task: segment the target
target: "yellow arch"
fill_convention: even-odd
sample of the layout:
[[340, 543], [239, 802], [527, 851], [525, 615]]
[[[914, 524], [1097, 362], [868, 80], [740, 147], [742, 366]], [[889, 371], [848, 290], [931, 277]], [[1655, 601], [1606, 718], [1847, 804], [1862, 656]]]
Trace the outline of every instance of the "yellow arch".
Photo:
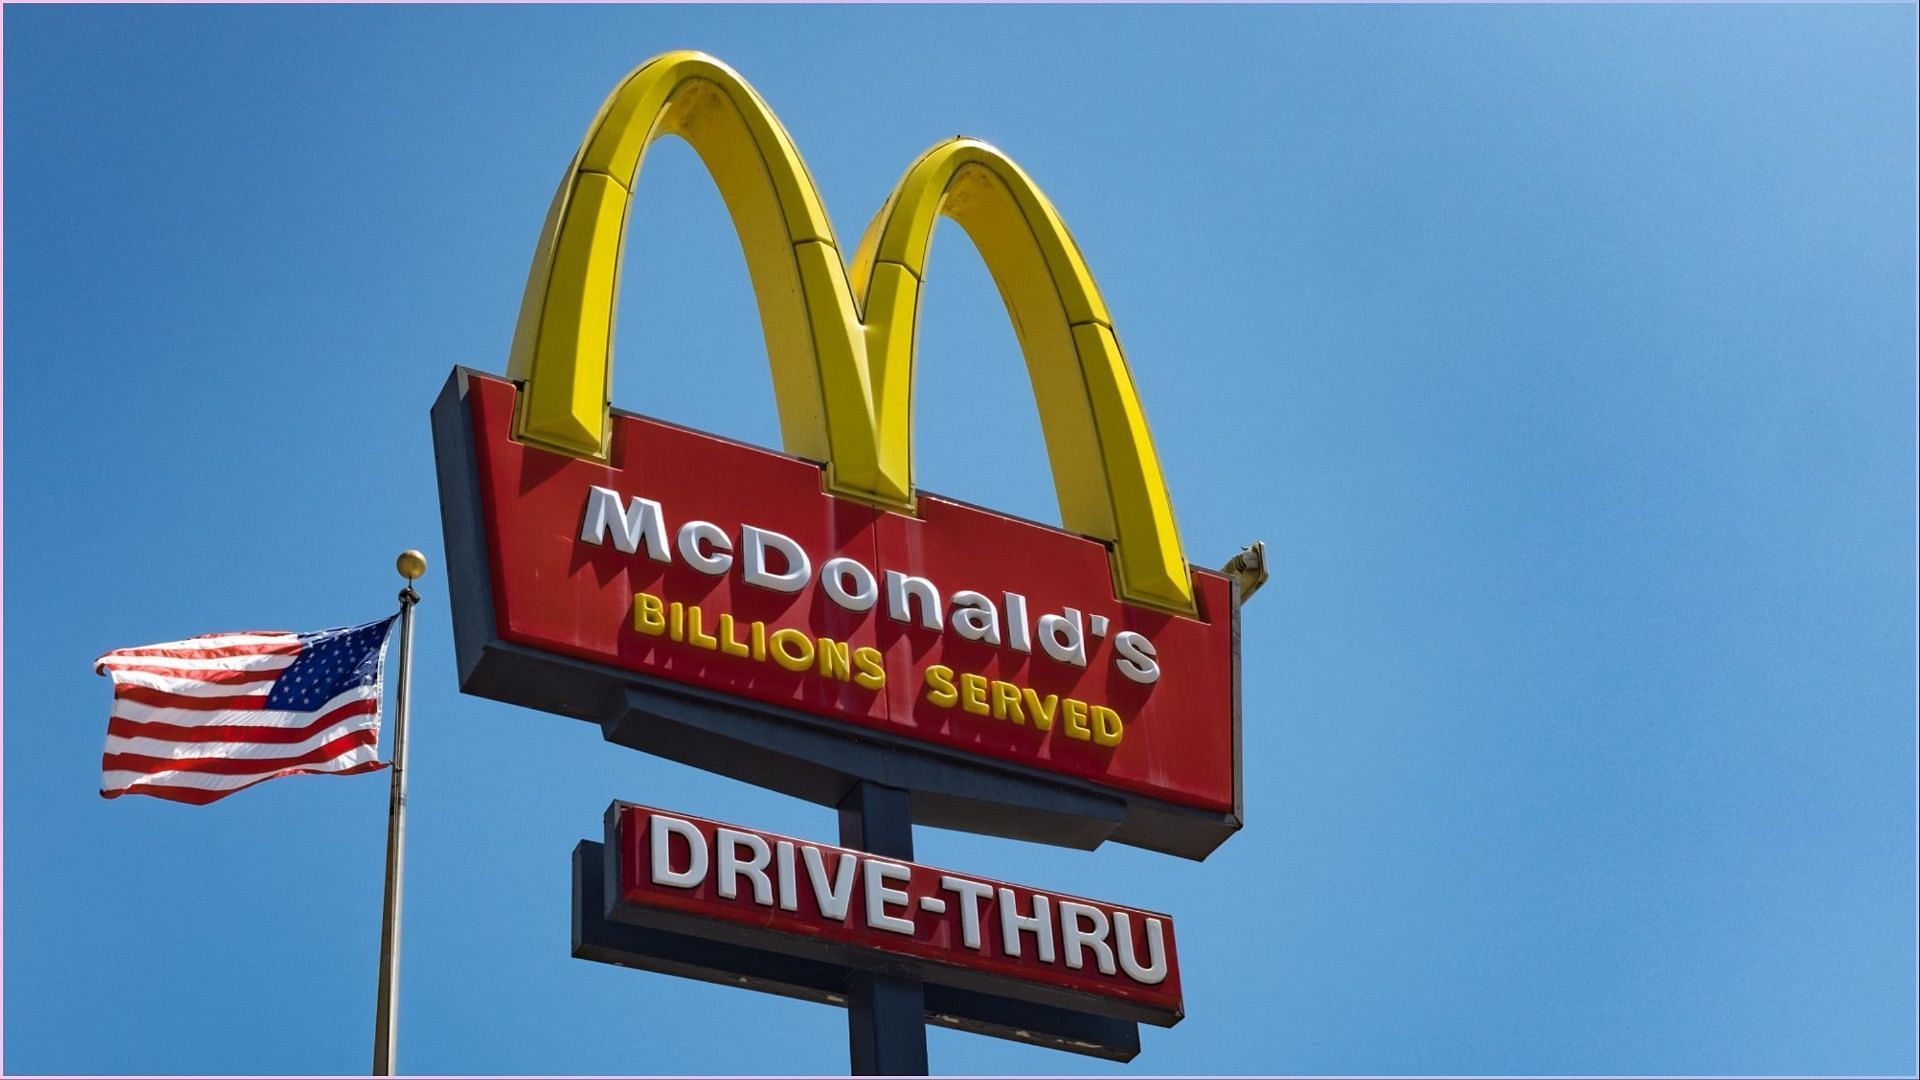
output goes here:
[[934, 225], [943, 215], [965, 228], [994, 278], [1024, 353], [1046, 441], [1064, 528], [1113, 543], [1116, 583], [1125, 598], [1182, 611], [1192, 611], [1189, 577], [1153, 441], [1104, 302], [1079, 250], [1051, 204], [1024, 171], [997, 149], [977, 140], [958, 138], [937, 145], [914, 162], [869, 228], [853, 260], [852, 280], [866, 320], [867, 363], [873, 386], [880, 448], [904, 455], [898, 466], [911, 478], [912, 402], [919, 295]]
[[757, 94], [731, 69], [702, 53], [678, 52], [657, 57], [631, 72], [603, 104], [553, 200], [531, 268], [509, 360], [509, 377], [526, 383], [515, 431], [523, 440], [576, 456], [604, 457], [618, 279], [632, 185], [648, 146], [663, 134], [679, 135], [695, 149], [710, 172], [735, 224], [760, 309], [784, 440], [790, 454], [828, 463], [833, 488], [892, 506], [910, 503], [911, 490], [877, 473], [864, 359], [843, 261], [817, 190], [785, 130]]
[[528, 280], [508, 372], [525, 383], [515, 433], [524, 440], [575, 456], [605, 457], [614, 315], [630, 188], [648, 146], [662, 134], [680, 134], [706, 163], [735, 223], [759, 304], [787, 453], [827, 463], [828, 490], [890, 509], [912, 509], [912, 393], [918, 301], [932, 229], [940, 216], [952, 217], [968, 232], [993, 274], [1027, 359], [1066, 529], [1111, 543], [1116, 589], [1124, 600], [1181, 612], [1194, 611], [1190, 580], [1152, 440], [1109, 317], [1086, 264], [1051, 204], [1013, 162], [988, 144], [961, 138], [935, 146], [910, 167], [856, 251], [851, 282], [818, 192], [784, 129], [754, 91], [731, 69], [703, 53], [679, 52], [656, 58], [632, 72], [604, 103], [551, 206]]

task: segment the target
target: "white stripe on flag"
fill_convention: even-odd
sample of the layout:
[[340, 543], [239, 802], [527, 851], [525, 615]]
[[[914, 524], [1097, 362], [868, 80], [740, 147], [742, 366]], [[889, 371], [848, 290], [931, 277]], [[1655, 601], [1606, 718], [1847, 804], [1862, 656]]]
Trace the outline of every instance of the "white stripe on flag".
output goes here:
[[199, 742], [137, 737], [108, 736], [105, 749], [106, 754], [132, 754], [176, 760], [190, 758], [259, 759], [287, 758], [299, 756], [353, 732], [378, 729], [378, 716], [368, 713], [329, 727], [299, 742], [277, 743], [246, 741]]
[[165, 669], [212, 672], [241, 670], [246, 671], [277, 671], [290, 665], [298, 657], [292, 653], [253, 653], [224, 658], [186, 657], [145, 655], [127, 656], [110, 654], [100, 659], [97, 666], [123, 675], [144, 669]]
[[[380, 684], [348, 689], [314, 710], [298, 711], [254, 709], [195, 709], [167, 706], [153, 706], [133, 701], [115, 700], [112, 710], [112, 717], [139, 722], [154, 722], [186, 727], [225, 725], [276, 727], [304, 726], [334, 709], [354, 701], [380, 698]], [[266, 695], [247, 695], [264, 701]]]

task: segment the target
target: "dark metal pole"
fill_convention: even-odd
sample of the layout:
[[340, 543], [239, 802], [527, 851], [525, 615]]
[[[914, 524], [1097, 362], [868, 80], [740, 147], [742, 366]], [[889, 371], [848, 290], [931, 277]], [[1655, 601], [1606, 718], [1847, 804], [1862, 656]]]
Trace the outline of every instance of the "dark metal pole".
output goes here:
[[[919, 979], [880, 972], [855, 971], [850, 977], [848, 999], [850, 1071], [853, 1075], [927, 1075], [924, 987]], [[864, 781], [856, 783], [839, 804], [840, 845], [893, 859], [913, 859], [911, 797], [909, 790]]]
[[413, 611], [420, 597], [410, 584], [425, 571], [425, 559], [416, 550], [403, 553], [395, 565], [410, 582], [399, 594], [400, 609], [398, 682], [393, 731], [385, 887], [382, 913], [377, 1004], [372, 1076], [394, 1076], [394, 1046], [397, 1029], [397, 999], [404, 843], [406, 728], [410, 699]]

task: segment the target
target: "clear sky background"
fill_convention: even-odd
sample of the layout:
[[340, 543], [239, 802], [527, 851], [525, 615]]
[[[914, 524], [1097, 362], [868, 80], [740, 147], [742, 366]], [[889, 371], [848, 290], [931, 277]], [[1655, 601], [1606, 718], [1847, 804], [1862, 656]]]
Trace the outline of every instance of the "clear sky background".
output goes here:
[[[847, 1058], [838, 1010], [570, 959], [568, 853], [619, 797], [810, 838], [834, 838], [832, 812], [603, 743], [593, 726], [460, 695], [455, 685], [427, 409], [454, 364], [501, 372], [532, 246], [553, 189], [602, 97], [631, 66], [673, 47], [712, 50], [752, 80], [792, 132], [849, 244], [918, 151], [956, 132], [1001, 144], [1055, 200], [1100, 278], [1154, 426], [1190, 558], [1210, 566], [1264, 537], [1275, 569], [1245, 620], [1246, 828], [1203, 864], [1117, 847], [1090, 853], [921, 829], [921, 860], [1174, 913], [1190, 1014], [1175, 1030], [1144, 1029], [1140, 1071], [1911, 1073], [1915, 1066], [1915, 11], [1913, 7], [980, 9], [6, 8], [5, 17], [5, 1069], [10, 1072], [365, 1072], [372, 1028], [386, 777], [281, 779], [204, 809], [96, 795], [110, 687], [88, 665], [102, 650], [218, 630], [359, 623], [392, 609], [395, 552], [416, 545], [436, 564], [422, 585], [399, 1060], [404, 1072], [843, 1072]], [[639, 180], [619, 325], [616, 404], [765, 445], [779, 442], [757, 315], [723, 207], [690, 150], [663, 143]], [[950, 225], [936, 239], [923, 327], [917, 452], [926, 488], [1057, 523], [1036, 415], [1008, 321], [966, 237]], [[1107, 1063], [934, 1030], [936, 1071], [1106, 1071]]]

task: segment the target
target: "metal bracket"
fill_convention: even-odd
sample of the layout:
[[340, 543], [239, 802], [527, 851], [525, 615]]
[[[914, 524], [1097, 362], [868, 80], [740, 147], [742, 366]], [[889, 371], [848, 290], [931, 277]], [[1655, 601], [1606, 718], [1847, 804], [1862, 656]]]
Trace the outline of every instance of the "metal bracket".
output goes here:
[[1222, 568], [1221, 572], [1234, 580], [1238, 589], [1240, 601], [1244, 604], [1269, 578], [1268, 566], [1264, 541], [1256, 541], [1231, 558]]

